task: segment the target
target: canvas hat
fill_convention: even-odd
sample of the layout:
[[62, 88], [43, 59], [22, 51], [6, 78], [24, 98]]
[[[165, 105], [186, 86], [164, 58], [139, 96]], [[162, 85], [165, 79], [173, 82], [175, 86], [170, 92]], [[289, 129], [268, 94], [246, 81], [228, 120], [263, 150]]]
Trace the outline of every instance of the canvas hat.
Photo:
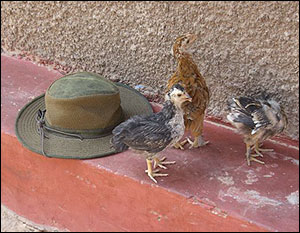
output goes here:
[[94, 73], [80, 72], [65, 76], [53, 82], [48, 88], [46, 93], [34, 99], [21, 109], [16, 120], [15, 129], [18, 140], [27, 148], [37, 153], [50, 157], [84, 159], [89, 158], [100, 157], [116, 153], [110, 142], [112, 135], [112, 131], [118, 124], [135, 115], [149, 114], [153, 112], [150, 104], [144, 96], [134, 89], [126, 85], [119, 83], [114, 83]]

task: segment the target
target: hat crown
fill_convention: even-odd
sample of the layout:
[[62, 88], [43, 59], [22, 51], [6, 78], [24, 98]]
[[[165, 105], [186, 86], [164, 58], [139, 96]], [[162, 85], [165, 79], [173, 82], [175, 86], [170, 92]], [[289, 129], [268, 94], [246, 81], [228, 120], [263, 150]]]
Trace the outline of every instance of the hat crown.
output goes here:
[[65, 76], [57, 80], [47, 89], [45, 97], [46, 113], [46, 122], [51, 127], [68, 132], [73, 132], [83, 134], [100, 135], [110, 131], [114, 127], [122, 121], [122, 112], [120, 96], [118, 87], [112, 82], [94, 73], [81, 72]]
[[48, 89], [50, 95], [55, 98], [67, 98], [65, 99], [75, 98], [83, 96], [96, 95], [112, 95], [120, 93], [117, 86], [112, 82], [98, 75], [92, 73], [84, 72], [76, 73], [62, 77], [54, 82], [52, 84]]

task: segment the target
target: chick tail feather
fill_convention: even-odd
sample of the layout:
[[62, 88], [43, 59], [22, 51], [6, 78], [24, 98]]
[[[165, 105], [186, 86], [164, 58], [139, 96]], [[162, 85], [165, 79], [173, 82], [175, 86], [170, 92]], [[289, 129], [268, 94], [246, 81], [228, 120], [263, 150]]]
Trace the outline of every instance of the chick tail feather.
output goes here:
[[128, 149], [130, 147], [124, 143], [123, 140], [125, 138], [120, 135], [114, 135], [111, 140], [112, 147], [118, 152], [122, 152]]
[[112, 140], [111, 138], [111, 143], [113, 147], [114, 147], [117, 152], [122, 152], [128, 149], [129, 147], [128, 145], [124, 143], [124, 139], [126, 138], [126, 129], [124, 129], [123, 125], [127, 123], [126, 121], [125, 123], [123, 123], [118, 126], [112, 131], [113, 135]]

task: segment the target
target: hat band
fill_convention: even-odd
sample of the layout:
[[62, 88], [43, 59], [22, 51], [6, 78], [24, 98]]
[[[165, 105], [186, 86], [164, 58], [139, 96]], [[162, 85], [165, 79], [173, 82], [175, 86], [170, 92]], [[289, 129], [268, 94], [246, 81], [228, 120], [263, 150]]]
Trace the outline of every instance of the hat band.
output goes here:
[[45, 117], [45, 115], [46, 109], [42, 111], [40, 110], [38, 111], [44, 112], [42, 121], [44, 121], [44, 125], [45, 125], [47, 130], [51, 133], [56, 134], [59, 136], [67, 137], [70, 136], [72, 137], [72, 134], [76, 135], [80, 135], [77, 137], [84, 139], [91, 139], [104, 137], [110, 134], [113, 129], [124, 120], [124, 115], [122, 111], [120, 118], [114, 125], [104, 128], [92, 130], [77, 130], [71, 129], [73, 130], [68, 129], [55, 127], [50, 125]]
[[104, 137], [110, 134], [114, 127], [123, 121], [124, 116], [123, 112], [119, 120], [115, 125], [98, 130], [90, 130], [82, 131], [84, 130], [72, 131], [64, 129], [63, 130], [54, 128], [55, 127], [50, 127], [45, 118], [45, 114], [46, 110], [43, 110], [43, 111], [39, 109], [38, 111], [35, 119], [37, 123], [37, 131], [41, 137], [41, 144], [43, 156], [44, 155], [48, 157], [44, 150], [44, 138], [48, 138], [45, 135], [45, 131], [46, 129], [49, 133], [54, 134], [58, 136], [66, 137], [77, 138], [81, 140], [86, 139], [91, 139]]

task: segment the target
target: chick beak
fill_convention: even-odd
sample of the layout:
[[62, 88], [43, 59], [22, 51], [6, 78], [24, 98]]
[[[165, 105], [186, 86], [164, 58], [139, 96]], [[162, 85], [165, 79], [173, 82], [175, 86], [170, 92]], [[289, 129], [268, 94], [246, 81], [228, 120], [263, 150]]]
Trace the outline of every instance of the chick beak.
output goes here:
[[183, 96], [183, 98], [184, 102], [188, 101], [186, 102], [192, 102], [192, 98], [190, 96], [190, 94], [189, 96], [186, 92]]

